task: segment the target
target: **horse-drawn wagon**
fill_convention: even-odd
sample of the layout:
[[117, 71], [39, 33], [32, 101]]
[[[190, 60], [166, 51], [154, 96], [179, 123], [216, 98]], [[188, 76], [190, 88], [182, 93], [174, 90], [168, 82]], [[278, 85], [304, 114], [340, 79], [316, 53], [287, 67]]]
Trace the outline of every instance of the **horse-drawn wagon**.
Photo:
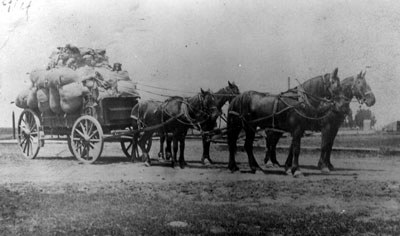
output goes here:
[[83, 108], [81, 113], [62, 116], [55, 115], [49, 116], [45, 116], [37, 110], [28, 109], [24, 109], [21, 114], [17, 124], [18, 144], [24, 156], [30, 159], [34, 159], [47, 140], [66, 140], [70, 151], [78, 160], [84, 163], [92, 163], [100, 157], [103, 149], [104, 142], [120, 142], [122, 150], [127, 157], [130, 157], [130, 151], [132, 147], [132, 132], [130, 128], [132, 124], [130, 116], [131, 109], [137, 102], [138, 97], [109, 97], [101, 100], [97, 106], [87, 106]]
[[35, 158], [47, 140], [66, 140], [70, 151], [80, 161], [86, 163], [93, 163], [102, 153], [104, 142], [120, 142], [123, 152], [130, 157], [129, 149], [132, 149], [133, 133], [130, 128], [132, 124], [130, 116], [131, 110], [137, 102], [139, 96], [136, 90], [136, 85], [129, 76], [127, 71], [121, 70], [121, 63], [114, 63], [113, 67], [108, 64], [108, 58], [103, 50], [75, 47], [68, 44], [64, 47], [60, 47], [51, 56], [51, 60], [46, 69], [33, 70], [30, 74], [31, 85], [27, 90], [21, 91], [16, 100], [16, 105], [23, 109], [17, 124], [18, 144], [25, 156], [31, 159]]

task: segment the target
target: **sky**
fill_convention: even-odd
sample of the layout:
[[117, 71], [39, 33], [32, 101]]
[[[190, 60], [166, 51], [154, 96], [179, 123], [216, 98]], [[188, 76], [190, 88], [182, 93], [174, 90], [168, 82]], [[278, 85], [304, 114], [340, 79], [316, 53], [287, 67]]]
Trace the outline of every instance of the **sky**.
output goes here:
[[[366, 78], [376, 97], [376, 104], [370, 108], [377, 118], [377, 127], [400, 119], [400, 81], [397, 77], [400, 72], [400, 2], [395, 0], [390, 1], [354, 0], [348, 1], [306, 0], [302, 1], [286, 0], [122, 0], [115, 1], [101, 0], [92, 1], [85, 0], [10, 0], [11, 4], [0, 3], [0, 105], [3, 109], [0, 115], [0, 127], [11, 126], [11, 111], [18, 113], [22, 111], [11, 103], [22, 89], [29, 86], [29, 72], [38, 68], [44, 69], [49, 60], [49, 55], [58, 47], [69, 43], [77, 46], [106, 49], [111, 63], [120, 62], [137, 84], [143, 99], [165, 99], [152, 93], [167, 95], [187, 95], [205, 89], [217, 90], [227, 85], [227, 81], [234, 81], [242, 91], [251, 90], [274, 93], [284, 92], [288, 87], [287, 78], [291, 77], [291, 86], [316, 76], [331, 72], [338, 66], [340, 79], [355, 75], [366, 69]], [[171, 89], [180, 91], [159, 90], [145, 85]], [[358, 103], [352, 103], [353, 112], [359, 108]]]

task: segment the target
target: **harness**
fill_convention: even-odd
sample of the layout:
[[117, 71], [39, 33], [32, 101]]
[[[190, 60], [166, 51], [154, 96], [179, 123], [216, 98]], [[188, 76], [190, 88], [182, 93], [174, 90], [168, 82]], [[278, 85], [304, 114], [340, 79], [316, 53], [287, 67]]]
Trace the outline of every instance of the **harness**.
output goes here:
[[[332, 104], [334, 103], [332, 100], [315, 96], [305, 91], [301, 84], [295, 89], [290, 89], [289, 91], [276, 95], [268, 95], [271, 96], [275, 96], [272, 113], [271, 115], [248, 121], [244, 115], [239, 113], [235, 111], [229, 111], [229, 115], [230, 114], [237, 116], [241, 119], [243, 127], [247, 124], [248, 127], [253, 128], [250, 124], [254, 124], [264, 120], [271, 119], [272, 117], [272, 127], [265, 129], [277, 132], [287, 132], [276, 128], [276, 124], [275, 117], [289, 110], [292, 110], [301, 117], [310, 120], [316, 121], [324, 119], [330, 115], [329, 111], [331, 111], [331, 105], [329, 107], [323, 114], [322, 116], [312, 117], [308, 115], [302, 111], [307, 109], [312, 111], [314, 113], [319, 113], [319, 108], [313, 106], [309, 99], [315, 99], [325, 103]], [[298, 103], [292, 105], [287, 102], [283, 98], [297, 99]], [[280, 110], [278, 108], [279, 102], [282, 102], [286, 107]], [[285, 96], [285, 93], [289, 92], [293, 92], [297, 96]], [[323, 82], [323, 86], [324, 92], [326, 89], [325, 76], [322, 78]]]
[[[358, 79], [358, 76], [354, 81], [352, 86], [351, 88], [352, 92], [356, 98], [358, 102], [360, 105], [364, 104], [364, 102], [366, 95], [372, 94], [374, 93], [370, 90], [364, 93], [359, 92], [356, 88], [356, 83]], [[354, 94], [357, 94], [361, 96], [361, 98], [360, 98]]]

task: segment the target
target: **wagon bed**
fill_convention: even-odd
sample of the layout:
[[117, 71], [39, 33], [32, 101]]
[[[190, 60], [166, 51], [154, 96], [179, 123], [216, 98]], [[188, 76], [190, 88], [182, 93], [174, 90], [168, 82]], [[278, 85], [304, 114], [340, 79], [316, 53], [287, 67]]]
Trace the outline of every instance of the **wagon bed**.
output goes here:
[[76, 114], [45, 115], [38, 110], [25, 109], [20, 115], [17, 128], [18, 136], [18, 144], [24, 156], [30, 159], [34, 159], [38, 154], [40, 148], [44, 146], [46, 140], [66, 140], [70, 151], [78, 160], [84, 163], [92, 163], [100, 157], [103, 149], [104, 142], [120, 142], [124, 155], [131, 156], [129, 148], [132, 148], [133, 138], [132, 140], [133, 133], [131, 129], [132, 122], [130, 116], [131, 110], [137, 103], [138, 97], [107, 97], [99, 101], [99, 103], [93, 103], [89, 106], [84, 106], [80, 112]]

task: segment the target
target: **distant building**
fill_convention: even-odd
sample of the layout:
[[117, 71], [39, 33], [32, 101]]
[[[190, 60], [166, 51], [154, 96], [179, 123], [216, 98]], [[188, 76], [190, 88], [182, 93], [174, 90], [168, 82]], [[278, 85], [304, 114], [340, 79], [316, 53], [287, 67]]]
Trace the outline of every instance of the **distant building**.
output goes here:
[[400, 121], [396, 121], [391, 123], [390, 123], [386, 125], [382, 128], [382, 131], [391, 132], [395, 132], [400, 131]]

